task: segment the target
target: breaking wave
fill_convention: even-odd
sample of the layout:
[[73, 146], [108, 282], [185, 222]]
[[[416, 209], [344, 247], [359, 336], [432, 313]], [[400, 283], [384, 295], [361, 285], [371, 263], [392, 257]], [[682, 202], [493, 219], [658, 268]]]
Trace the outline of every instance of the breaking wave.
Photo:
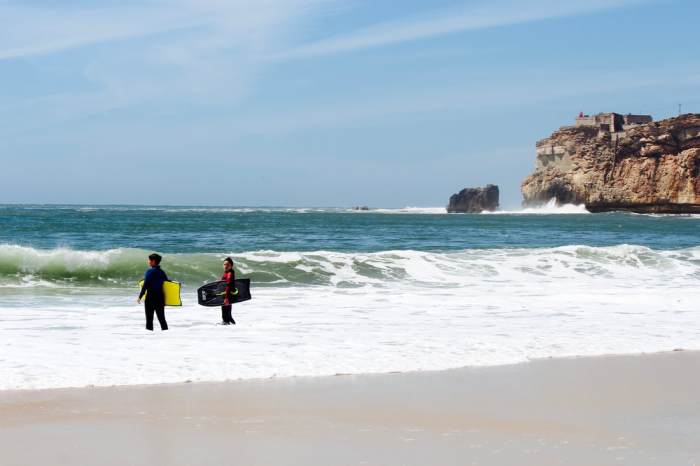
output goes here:
[[[700, 278], [700, 247], [667, 251], [660, 251], [641, 246], [629, 245], [597, 247], [575, 245], [552, 248], [469, 249], [455, 252], [432, 252], [409, 250], [399, 250], [368, 253], [349, 253], [326, 251], [304, 252], [256, 251], [236, 254], [219, 253], [164, 254], [163, 267], [171, 278], [191, 287], [217, 279], [221, 272], [221, 260], [229, 254], [234, 260], [239, 274], [250, 277], [257, 286], [313, 285], [343, 287], [380, 286], [402, 282], [415, 286], [441, 287], [468, 286], [479, 280], [504, 281], [580, 279], [619, 279], [632, 283], [671, 278], [675, 281]], [[6, 244], [0, 246], [0, 286], [28, 286], [47, 283], [65, 285], [132, 286], [143, 275], [149, 251], [138, 249], [114, 249], [102, 251], [82, 251], [62, 248], [47, 250]]]
[[566, 204], [558, 205], [556, 199], [553, 198], [543, 205], [538, 207], [525, 208], [518, 210], [501, 210], [490, 212], [482, 212], [485, 214], [508, 214], [515, 215], [519, 214], [542, 215], [571, 214], [590, 214], [583, 204]]

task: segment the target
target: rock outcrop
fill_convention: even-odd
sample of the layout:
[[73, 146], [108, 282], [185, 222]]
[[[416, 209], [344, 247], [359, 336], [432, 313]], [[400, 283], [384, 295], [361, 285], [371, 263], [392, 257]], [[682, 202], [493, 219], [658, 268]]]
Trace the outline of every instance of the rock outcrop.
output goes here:
[[536, 170], [521, 183], [525, 206], [535, 206], [543, 204], [554, 198], [558, 204], [584, 204], [588, 210], [594, 212], [622, 210], [644, 213], [700, 213], [700, 114], [688, 114], [647, 124], [631, 125], [617, 132], [589, 126], [576, 126], [562, 127], [548, 138], [537, 142]]
[[498, 186], [490, 184], [483, 188], [465, 188], [458, 193], [451, 196], [447, 208], [448, 213], [479, 213], [483, 211], [492, 211], [497, 209], [499, 205], [499, 190]]

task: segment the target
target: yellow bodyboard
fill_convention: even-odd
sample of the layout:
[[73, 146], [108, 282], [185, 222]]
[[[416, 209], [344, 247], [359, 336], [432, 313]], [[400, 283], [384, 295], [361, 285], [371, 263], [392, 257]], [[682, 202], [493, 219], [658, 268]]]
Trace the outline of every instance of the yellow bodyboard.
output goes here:
[[[165, 281], [163, 284], [163, 289], [165, 300], [165, 306], [182, 306], [181, 298], [180, 293], [181, 287], [180, 283], [171, 281]], [[138, 284], [140, 289], [143, 285], [144, 281], [142, 279]], [[143, 298], [145, 299], [147, 292]]]

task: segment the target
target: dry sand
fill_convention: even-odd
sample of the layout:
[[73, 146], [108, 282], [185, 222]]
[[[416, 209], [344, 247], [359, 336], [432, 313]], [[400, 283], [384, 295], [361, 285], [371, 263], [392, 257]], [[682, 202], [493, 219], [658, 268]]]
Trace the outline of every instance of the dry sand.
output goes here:
[[700, 352], [678, 352], [650, 355], [544, 360], [518, 365], [417, 373], [282, 379], [144, 386], [0, 392], [0, 465], [252, 465], [344, 465], [348, 464], [467, 465], [700, 465]]

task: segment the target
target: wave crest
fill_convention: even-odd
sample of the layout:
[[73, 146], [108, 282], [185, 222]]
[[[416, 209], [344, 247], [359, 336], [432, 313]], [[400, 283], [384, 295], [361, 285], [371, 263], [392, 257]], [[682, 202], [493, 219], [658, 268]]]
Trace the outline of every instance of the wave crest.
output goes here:
[[[700, 275], [700, 248], [671, 251], [657, 251], [634, 244], [605, 247], [575, 246], [533, 249], [472, 249], [455, 252], [435, 252], [402, 250], [367, 253], [349, 253], [326, 251], [302, 252], [257, 251], [237, 254], [216, 253], [164, 254], [163, 267], [171, 278], [192, 287], [219, 278], [222, 258], [231, 255], [240, 274], [250, 277], [256, 284], [266, 286], [315, 285], [341, 287], [380, 286], [389, 283], [403, 282], [415, 286], [447, 287], [452, 286], [468, 286], [480, 280], [526, 283], [530, 280], [574, 280], [620, 279], [633, 283], [667, 278], [696, 280]], [[0, 245], [0, 286], [23, 286], [45, 282], [68, 285], [133, 286], [145, 271], [148, 251], [137, 249], [115, 249], [103, 251], [80, 251], [63, 248], [48, 250], [12, 245]]]
[[485, 214], [508, 214], [515, 215], [519, 214], [540, 215], [574, 214], [590, 214], [590, 212], [586, 209], [584, 204], [558, 204], [556, 198], [552, 198], [545, 204], [538, 207], [524, 208], [520, 210], [501, 210], [490, 212], [482, 212]]

